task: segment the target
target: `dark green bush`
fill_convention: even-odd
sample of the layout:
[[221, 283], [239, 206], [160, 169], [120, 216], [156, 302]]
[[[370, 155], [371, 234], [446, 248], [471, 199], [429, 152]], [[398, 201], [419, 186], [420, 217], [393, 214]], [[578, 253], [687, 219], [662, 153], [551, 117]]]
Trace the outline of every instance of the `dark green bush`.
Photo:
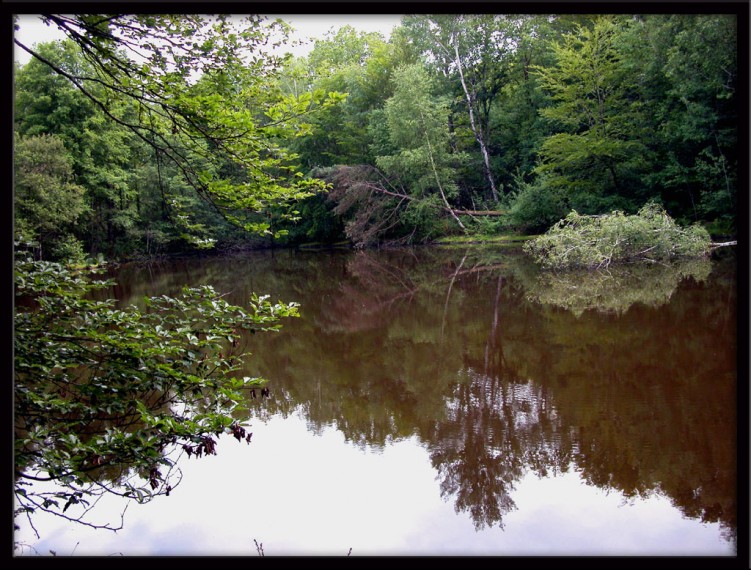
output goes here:
[[559, 193], [539, 182], [534, 184], [520, 183], [510, 206], [509, 217], [512, 224], [527, 232], [536, 233], [543, 231], [565, 215], [567, 209]]

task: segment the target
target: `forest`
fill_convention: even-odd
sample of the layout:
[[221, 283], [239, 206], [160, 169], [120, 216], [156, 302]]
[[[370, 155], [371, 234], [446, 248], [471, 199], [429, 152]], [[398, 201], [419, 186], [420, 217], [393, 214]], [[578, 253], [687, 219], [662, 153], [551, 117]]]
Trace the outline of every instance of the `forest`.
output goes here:
[[736, 236], [739, 119], [737, 25], [735, 14], [435, 14], [405, 15], [389, 37], [344, 26], [317, 40], [307, 56], [295, 57], [279, 49], [290, 30], [286, 23], [261, 16], [144, 15], [45, 15], [44, 20], [64, 32], [67, 40], [17, 48], [32, 53], [29, 63], [14, 68], [14, 204], [16, 241], [33, 244], [35, 258], [53, 261], [122, 260], [201, 251], [233, 251], [259, 247], [341, 243], [357, 247], [428, 243], [451, 237], [490, 239], [499, 236], [540, 234], [570, 214], [634, 213], [654, 202], [681, 225], [701, 224], [714, 238]]
[[[123, 308], [96, 295], [112, 283], [98, 280], [108, 263], [187, 254], [241, 253], [254, 248], [328, 246], [365, 248], [542, 235], [566, 243], [574, 226], [628, 237], [630, 250], [596, 251], [576, 262], [594, 268], [648, 253], [658, 261], [676, 254], [675, 235], [688, 255], [706, 251], [707, 239], [734, 239], [738, 231], [739, 135], [744, 90], [740, 95], [736, 14], [427, 14], [405, 15], [389, 37], [344, 26], [317, 40], [308, 55], [294, 57], [283, 50], [293, 31], [286, 22], [264, 16], [129, 14], [47, 15], [42, 20], [64, 33], [66, 40], [32, 45], [14, 40], [32, 59], [14, 68], [13, 201], [15, 254], [14, 377], [15, 515], [21, 517], [45, 510], [79, 522], [73, 511], [109, 491], [140, 502], [171, 492], [175, 473], [166, 452], [178, 445], [189, 457], [215, 454], [215, 437], [223, 434], [251, 443], [240, 416], [267, 379], [242, 375], [244, 337], [278, 329], [283, 319], [298, 317], [298, 306], [254, 294], [241, 307], [229, 304], [224, 293], [206, 285], [145, 300], [146, 306]], [[52, 481], [61, 487], [47, 493], [34, 485]], [[555, 254], [551, 265], [572, 264], [571, 258]], [[538, 296], [560, 294], [549, 285]], [[554, 251], [542, 240], [536, 250]]]

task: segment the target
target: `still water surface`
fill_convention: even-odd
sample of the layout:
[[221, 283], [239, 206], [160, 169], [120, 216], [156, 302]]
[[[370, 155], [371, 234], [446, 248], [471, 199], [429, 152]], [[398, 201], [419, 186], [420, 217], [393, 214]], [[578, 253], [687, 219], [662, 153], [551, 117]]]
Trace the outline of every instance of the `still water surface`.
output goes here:
[[[609, 273], [541, 274], [515, 248], [481, 247], [423, 248], [374, 251], [267, 251], [217, 258], [121, 266], [115, 276], [119, 284], [109, 292], [124, 304], [142, 305], [142, 297], [177, 293], [183, 285], [211, 284], [235, 304], [243, 304], [253, 292], [301, 304], [301, 318], [285, 320], [281, 332], [249, 336], [247, 373], [269, 379], [270, 397], [251, 400], [251, 445], [220, 437], [216, 456], [180, 460], [183, 480], [170, 496], [126, 509], [124, 529], [117, 532], [81, 528], [42, 518], [35, 522], [40, 540], [25, 526], [15, 537], [28, 545], [22, 554], [95, 555], [259, 555], [368, 555], [603, 555], [734, 556], [736, 552], [736, 264], [732, 257], [668, 266], [613, 268]], [[119, 518], [123, 503], [103, 501], [97, 506], [99, 518]]]

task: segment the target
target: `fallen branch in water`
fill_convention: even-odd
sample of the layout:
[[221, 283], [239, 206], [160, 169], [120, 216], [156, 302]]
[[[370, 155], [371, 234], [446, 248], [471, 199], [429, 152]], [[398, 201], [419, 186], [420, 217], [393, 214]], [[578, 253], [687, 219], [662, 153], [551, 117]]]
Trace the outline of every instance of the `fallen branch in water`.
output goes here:
[[711, 249], [727, 246], [737, 245], [737, 241], [730, 241], [726, 242], [719, 242], [711, 243], [710, 246]]
[[697, 224], [686, 227], [679, 226], [665, 211], [661, 205], [649, 202], [633, 215], [627, 215], [621, 211], [614, 211], [610, 214], [593, 216], [582, 215], [573, 210], [545, 233], [525, 243], [523, 249], [545, 268], [560, 269], [578, 267], [597, 269], [608, 267], [611, 263], [635, 261], [650, 262], [663, 262], [678, 258], [702, 257], [707, 255], [714, 245], [706, 229]]

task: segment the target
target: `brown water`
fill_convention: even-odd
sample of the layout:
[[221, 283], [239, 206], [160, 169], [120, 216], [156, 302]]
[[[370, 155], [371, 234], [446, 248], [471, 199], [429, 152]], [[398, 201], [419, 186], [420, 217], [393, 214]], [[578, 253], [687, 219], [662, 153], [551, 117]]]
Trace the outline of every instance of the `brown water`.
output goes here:
[[[541, 274], [514, 248], [472, 246], [364, 251], [267, 251], [217, 258], [122, 266], [117, 273], [118, 286], [110, 292], [124, 303], [140, 304], [144, 295], [176, 294], [183, 285], [211, 284], [235, 304], [243, 304], [254, 291], [301, 304], [301, 318], [284, 321], [282, 331], [249, 337], [247, 373], [269, 379], [270, 397], [252, 400], [251, 446], [223, 437], [217, 456], [182, 461], [184, 480], [171, 496], [128, 508], [124, 530], [115, 534], [42, 520], [42, 540], [20, 533], [38, 553], [154, 555], [259, 555], [255, 540], [267, 555], [465, 555], [688, 555], [733, 556], [736, 552], [736, 266], [733, 256], [672, 266], [613, 268], [609, 273]], [[119, 513], [121, 504], [101, 505], [102, 512]]]

